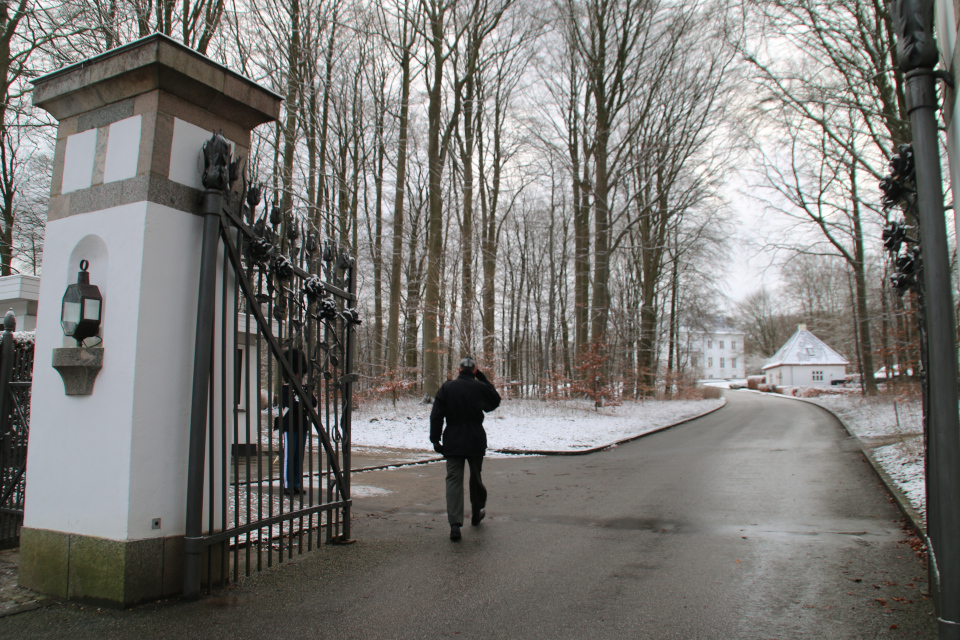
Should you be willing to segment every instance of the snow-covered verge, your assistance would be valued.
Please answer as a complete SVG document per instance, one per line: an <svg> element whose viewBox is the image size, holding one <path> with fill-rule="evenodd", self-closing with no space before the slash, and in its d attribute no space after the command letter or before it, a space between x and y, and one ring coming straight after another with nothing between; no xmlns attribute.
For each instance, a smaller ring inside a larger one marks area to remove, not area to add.
<svg viewBox="0 0 960 640"><path fill-rule="evenodd" d="M883 396L867 397L858 394L822 396L812 400L828 408L842 418L850 427L858 437L901 436L907 437L922 435L922 409L919 397L908 396L904 397Z"/></svg>
<svg viewBox="0 0 960 640"><path fill-rule="evenodd" d="M620 406L593 409L592 404L583 400L553 401L525 400L505 400L497 410L487 415L484 423L490 449L573 451L600 446L641 434L705 413L723 404L723 399L626 402ZM432 452L429 440L429 418L431 407L410 399L397 401L396 409L388 400L364 404L354 412L352 442L356 446L384 447Z"/></svg>
<svg viewBox="0 0 960 640"><path fill-rule="evenodd" d="M869 397L848 395L844 396L823 396L812 400L836 413L869 449L875 444L879 444L870 451L873 458L890 475L921 517L925 514L924 453L922 434L922 410L920 399L914 396L898 397L889 396Z"/></svg>

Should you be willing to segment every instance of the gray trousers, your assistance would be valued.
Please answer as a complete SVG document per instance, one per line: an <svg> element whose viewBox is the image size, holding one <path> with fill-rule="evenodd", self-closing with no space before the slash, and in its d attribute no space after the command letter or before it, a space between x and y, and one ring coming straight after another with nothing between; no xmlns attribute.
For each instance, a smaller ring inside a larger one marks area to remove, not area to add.
<svg viewBox="0 0 960 640"><path fill-rule="evenodd" d="M469 461L470 472L469 487L471 506L474 514L485 507L487 492L482 482L481 475L483 456L470 457L448 456L446 460L447 473L446 478L446 496L448 520L451 525L462 525L464 520L464 464Z"/></svg>

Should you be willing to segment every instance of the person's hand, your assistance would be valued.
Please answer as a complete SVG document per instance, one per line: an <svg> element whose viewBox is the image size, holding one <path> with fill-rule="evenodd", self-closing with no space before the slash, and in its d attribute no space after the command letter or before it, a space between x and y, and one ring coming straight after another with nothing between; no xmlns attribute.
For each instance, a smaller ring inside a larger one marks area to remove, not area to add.
<svg viewBox="0 0 960 640"><path fill-rule="evenodd" d="M440 442L433 442L433 447L435 451L439 454L443 455L443 448Z"/></svg>

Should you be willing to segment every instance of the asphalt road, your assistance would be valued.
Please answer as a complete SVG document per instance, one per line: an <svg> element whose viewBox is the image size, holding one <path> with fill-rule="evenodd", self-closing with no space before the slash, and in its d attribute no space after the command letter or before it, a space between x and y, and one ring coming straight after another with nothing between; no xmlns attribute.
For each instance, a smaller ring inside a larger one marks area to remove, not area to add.
<svg viewBox="0 0 960 640"><path fill-rule="evenodd" d="M355 500L354 546L326 548L299 561L248 579L236 587L193 603L163 603L117 612L63 604L0 619L0 638L245 638L647 638L651 639L936 638L932 603L923 596L927 570L904 539L901 517L853 441L827 413L809 404L755 394L729 393L727 407L706 417L601 453L584 456L487 459L484 472L490 494L487 519L478 527L465 527L462 542L449 542L443 502L442 464L354 475L354 484L381 487L391 493Z"/></svg>

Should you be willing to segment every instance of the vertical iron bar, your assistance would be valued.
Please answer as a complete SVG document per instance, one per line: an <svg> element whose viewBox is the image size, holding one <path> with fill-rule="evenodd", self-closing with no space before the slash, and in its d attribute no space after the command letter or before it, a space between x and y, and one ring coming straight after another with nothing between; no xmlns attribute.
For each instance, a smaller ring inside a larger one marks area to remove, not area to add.
<svg viewBox="0 0 960 640"><path fill-rule="evenodd" d="M255 415L259 421L259 392L257 396L255 406L251 403L250 380L252 362L250 338L250 316L248 307L251 301L245 301L244 309L245 315L243 360L241 366L243 389L243 397L246 409L245 416L245 438L248 450L245 457L246 517L245 525L251 523L252 503L251 458L249 449L251 441L251 415ZM249 576L251 572L251 561L250 552L252 548L252 532L248 531L246 535L245 575ZM242 235L239 229L237 235L238 246L242 246ZM239 280L235 291L239 303L240 297ZM256 442L258 457L260 441L259 432Z"/></svg>
<svg viewBox="0 0 960 640"><path fill-rule="evenodd" d="M345 321L346 336L343 373L345 381L343 392L345 405L341 430L343 453L342 475L344 484L342 498L345 504L343 508L343 535L345 539L350 539L351 500L351 490L350 486L352 423L352 403L355 368L355 325L349 321ZM349 309L355 309L356 305L355 295L356 291L356 262L351 259L348 275L348 285L347 290L351 297L347 301L345 306Z"/></svg>
<svg viewBox="0 0 960 640"><path fill-rule="evenodd" d="M231 456L233 481L226 486L232 487L233 519L230 525L234 527L241 525L241 485L240 472L239 455L240 451L239 440L240 428L239 403L242 398L242 387L243 379L237 379L236 372L243 374L242 360L239 356L239 304L238 287L236 280L231 290L233 303L231 307L232 313L227 315L233 337L230 355L226 361L233 364L229 369L230 391L226 404L230 409L233 437L232 444L228 449ZM239 551L241 544L241 537L234 539L233 564L233 579L235 583L239 578ZM223 287L227 286L226 270L228 266L225 251ZM247 459L248 441L243 450ZM239 234L237 234L238 247L242 246Z"/></svg>
<svg viewBox="0 0 960 640"><path fill-rule="evenodd" d="M271 433L268 450L268 500L267 509L269 518L274 515L274 452L273 448L274 434ZM267 362L267 383L269 403L269 427L273 428L274 420L279 419L279 415L275 417L273 409L275 397L275 387L273 369L274 356L268 351ZM268 568L273 566L273 525L268 528L267 540ZM265 285L269 294L269 273L264 273L266 269L261 266L260 275L261 294ZM277 453L278 461L282 456L282 433L278 428L276 434L277 442ZM273 299L271 295L267 307L268 312L266 318L272 329L273 315ZM279 473L282 477L282 462ZM279 559L282 563L282 553ZM281 490L278 495L283 495Z"/></svg>
<svg viewBox="0 0 960 640"><path fill-rule="evenodd" d="M202 543L203 479L204 469L208 385L211 377L213 332L215 309L216 265L220 218L219 214L223 204L223 194L217 191L206 191L203 196L202 207L204 218L201 256L194 371L192 389L191 421L188 460L187 499L184 546L185 552L184 597L194 599L199 598Z"/></svg>
<svg viewBox="0 0 960 640"><path fill-rule="evenodd" d="M211 360L208 390L207 425L207 441L210 445L207 449L207 475L208 483L206 488L207 494L208 511L207 526L208 533L216 532L216 481L215 464L216 460L215 415L215 394L213 352L214 348L211 344ZM206 568L207 578L206 583L209 594L213 581L213 564L216 545L207 545Z"/></svg>
<svg viewBox="0 0 960 640"><path fill-rule="evenodd" d="M268 479L270 475L272 446L272 408L270 402L270 395L268 389L263 389L262 384L261 368L263 364L261 356L262 341L260 329L258 329L255 342L256 354L254 361L256 365L256 385L257 405L258 409L256 414L258 451L257 466L257 520L262 520L264 507L263 500L264 489L263 480L263 451L261 445L263 438L263 418L260 406L261 390L267 391L268 432L267 445L268 455L267 459ZM261 571L263 567L263 528L257 528L257 570ZM262 274L258 268L257 286L253 289L256 294L260 293L262 285ZM254 301L248 301L248 304L260 304Z"/></svg>
<svg viewBox="0 0 960 640"><path fill-rule="evenodd" d="M14 353L13 336L16 326L16 317L11 309L4 318L4 328L0 350L0 474L3 481L0 485L0 496L10 495L7 499L0 498L0 507L9 500L11 507L16 507L18 500L17 486L21 481L18 477L18 471L21 463L18 444L10 409L10 385L13 375L13 357ZM0 514L0 542L6 546L17 538L18 525L23 515L10 514ZM8 492L6 484L10 483Z"/></svg>
<svg viewBox="0 0 960 640"><path fill-rule="evenodd" d="M220 525L224 531L230 528L232 524L229 520L229 478L231 463L231 453L227 437L233 421L228 419L227 405L228 401L227 395L228 383L227 377L228 321L227 303L229 294L227 272L228 264L225 250L221 264L221 292L220 367L220 420L219 420L221 479L220 487L221 509ZM221 551L221 558L219 578L222 584L229 584L229 541L223 541Z"/></svg>

